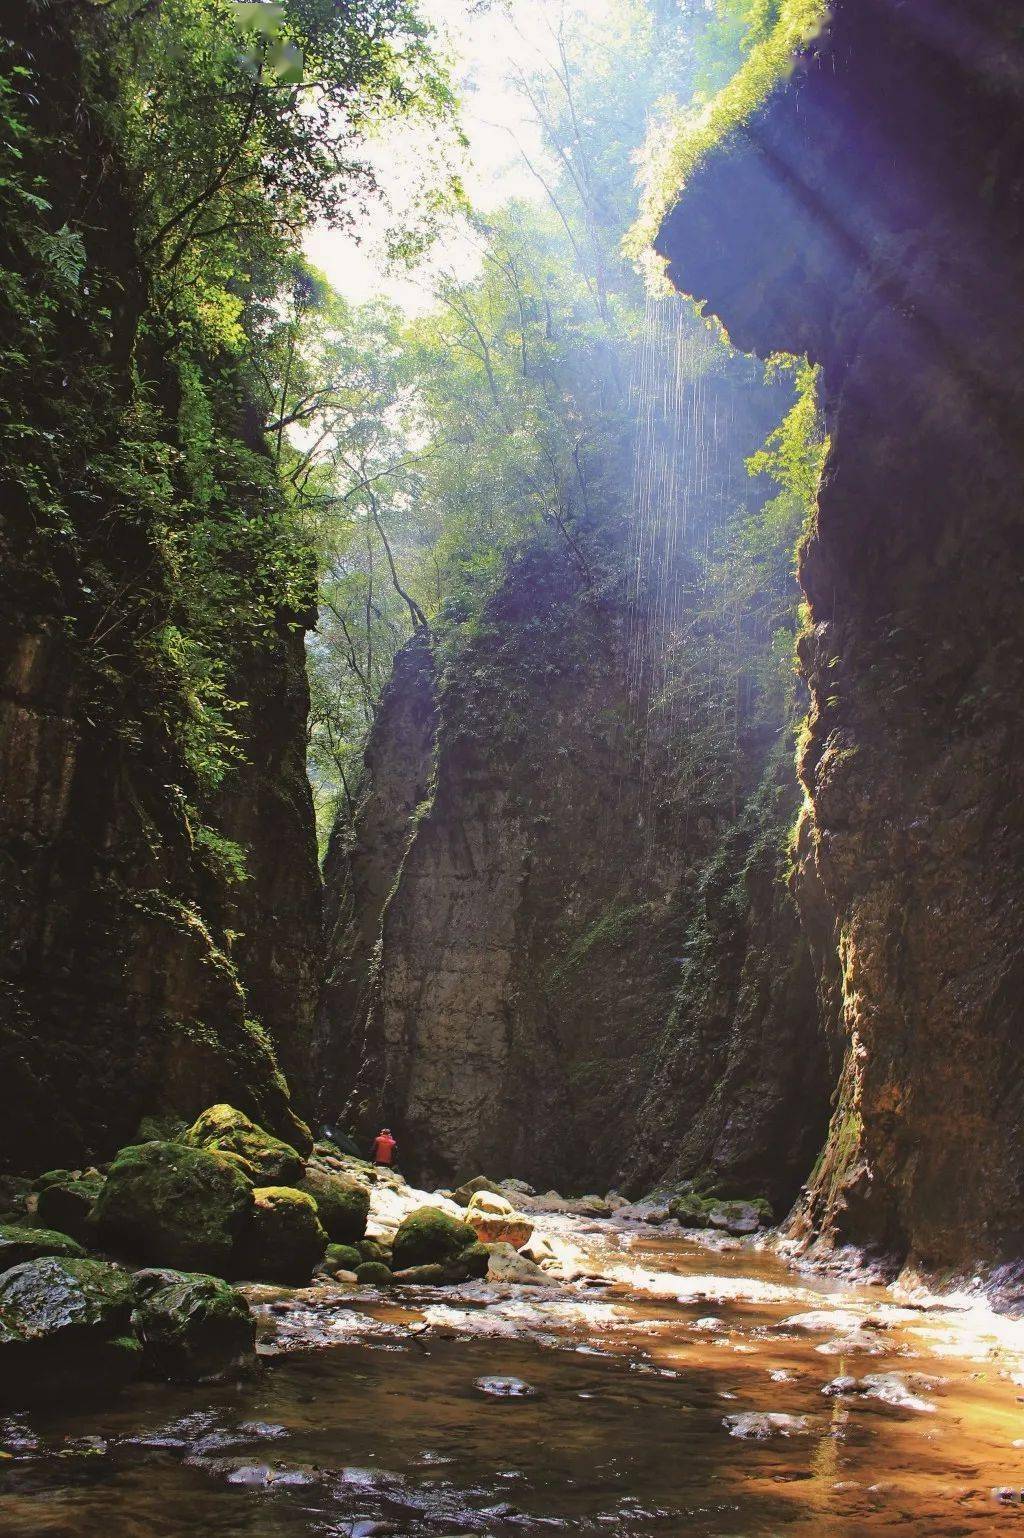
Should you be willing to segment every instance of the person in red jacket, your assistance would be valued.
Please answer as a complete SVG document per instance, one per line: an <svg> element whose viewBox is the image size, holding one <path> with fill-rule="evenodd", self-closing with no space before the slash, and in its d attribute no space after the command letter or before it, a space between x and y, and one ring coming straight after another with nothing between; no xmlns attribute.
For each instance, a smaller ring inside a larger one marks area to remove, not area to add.
<svg viewBox="0 0 1024 1538"><path fill-rule="evenodd" d="M398 1144L391 1134L390 1129L385 1126L375 1139L373 1149L373 1160L375 1164L387 1167L392 1165L394 1151Z"/></svg>

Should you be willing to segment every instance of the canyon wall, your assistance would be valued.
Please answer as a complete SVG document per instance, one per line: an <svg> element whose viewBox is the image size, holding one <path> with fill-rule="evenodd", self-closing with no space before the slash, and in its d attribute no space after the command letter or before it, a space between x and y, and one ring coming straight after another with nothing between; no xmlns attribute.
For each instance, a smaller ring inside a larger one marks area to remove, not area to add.
<svg viewBox="0 0 1024 1538"><path fill-rule="evenodd" d="M798 802L791 770L778 763L773 732L752 732L745 746L739 808L726 799L691 805L680 822L670 765L654 750L641 762L629 697L627 604L612 584L596 591L567 550L540 541L512 570L469 637L450 656L421 635L400 657L369 744L367 785L354 832L339 824L326 873L331 917L330 979L320 1023L320 1050L341 1099L347 1075L357 1075L348 1114L364 1134L384 1120L397 1132L403 1165L419 1177L453 1182L484 1171L577 1190L623 1181L638 1192L660 1178L707 1174L734 1192L764 1191L782 1205L791 1199L824 1131L825 1071L816 1031L812 973L783 880L785 838Z"/></svg>
<svg viewBox="0 0 1024 1538"><path fill-rule="evenodd" d="M1024 302L1024 53L1019 6L994 0L960 3L834 0L830 24L753 116L703 159L662 227L659 243L678 287L707 301L739 347L766 355L780 348L804 352L823 365L830 446L815 527L801 550L800 577L811 613L798 650L812 700L798 765L806 794L795 886L815 960L827 1036L841 1062L829 1134L792 1231L820 1252L848 1241L937 1269L1018 1259L1024 1250L1024 1121L1018 1092L1024 1051L1020 977L1024 952L1024 777L1020 748L1024 691L1024 372L1019 341Z"/></svg>
<svg viewBox="0 0 1024 1538"><path fill-rule="evenodd" d="M16 178L4 183L4 489L0 527L0 850L0 1167L33 1169L96 1158L130 1138L144 1112L192 1114L227 1098L286 1135L295 1125L282 1065L303 1085L316 987L320 887L304 751L307 708L302 631L312 618L309 601L273 591L259 557L281 535L282 511L271 466L246 404L245 383L231 357L187 359L150 309L150 275L135 242L134 187L102 125L102 81L90 99L66 12L42 5L6 26L15 71L4 107L25 129ZM201 467L189 466L178 424L199 407L207 411L220 488L203 501Z"/></svg>

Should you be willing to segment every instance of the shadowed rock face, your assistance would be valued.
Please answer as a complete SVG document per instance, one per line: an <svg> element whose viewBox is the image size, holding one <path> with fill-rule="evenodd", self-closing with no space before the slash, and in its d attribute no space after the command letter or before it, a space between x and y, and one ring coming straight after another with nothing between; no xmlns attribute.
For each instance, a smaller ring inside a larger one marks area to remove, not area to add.
<svg viewBox="0 0 1024 1538"><path fill-rule="evenodd" d="M813 697L798 768L809 800L801 826L796 891L816 959L827 1030L842 1059L835 1115L794 1231L821 1244L850 1239L940 1266L1018 1256L1024 1246L1024 1123L1018 1091L1024 1048L1021 990L1024 931L1024 776L1020 748L1024 694L1024 371L1018 339L1024 304L1024 44L1017 5L836 1L830 31L745 129L702 164L664 225L659 240L677 286L706 300L742 348L804 350L823 364L830 447L815 530L801 553L800 576L812 613L799 655Z"/></svg>
<svg viewBox="0 0 1024 1538"><path fill-rule="evenodd" d="M784 772L770 794L765 823L744 824L732 807L694 807L683 839L668 824L646 827L641 811L660 819L671 781L645 801L630 743L625 611L613 597L595 601L566 556L540 549L511 572L464 652L438 677L420 641L400 656L369 745L368 787L352 844L328 871L328 906L335 915L318 1045L341 1093L354 1064L353 1122L369 1135L384 1121L396 1131L403 1170L451 1183L484 1170L496 1177L514 1172L539 1185L601 1187L622 1177L639 1190L664 1174L687 1175L712 1167L741 1188L753 1181L781 1204L791 1199L824 1131L824 1070L816 1039L812 972L779 872L782 830L795 814L797 788ZM751 740L747 773L752 788L766 766L768 742ZM716 938L692 956L687 947L693 926ZM681 964L688 957L691 986L680 994ZM721 860L713 882L705 873L715 855ZM737 902L736 888L749 878L747 897Z"/></svg>
<svg viewBox="0 0 1024 1538"><path fill-rule="evenodd" d="M300 614L279 610L259 642L242 642L226 662L230 695L246 704L233 717L245 761L214 796L201 797L187 777L155 669L145 667L145 639L171 614L173 600L156 552L160 536L122 486L110 506L96 495L87 467L117 450L133 400L133 356L145 311L146 277L135 244L127 175L80 97L82 76L64 8L27 7L6 31L30 50L42 83L30 97L30 168L43 178L56 222L84 230L91 301L112 313L108 353L79 317L69 317L49 376L29 379L17 407L45 437L64 389L79 389L83 439L67 455L53 493L65 525L60 543L39 522L21 483L5 485L0 511L0 1169L83 1163L128 1141L143 1113L163 1106L191 1118L211 1102L228 1099L286 1136L295 1129L275 1051L302 1089L316 989L319 888L311 801L304 764L307 699ZM244 849L249 879L233 887L204 862L181 809L184 796L193 795L208 821ZM178 401L174 367L150 340L140 368L161 410L171 456ZM117 600L103 616L91 611L88 560L100 561ZM145 625L127 600L140 592L153 597ZM266 508L257 486L244 512L256 525ZM19 257L0 231L5 263Z"/></svg>

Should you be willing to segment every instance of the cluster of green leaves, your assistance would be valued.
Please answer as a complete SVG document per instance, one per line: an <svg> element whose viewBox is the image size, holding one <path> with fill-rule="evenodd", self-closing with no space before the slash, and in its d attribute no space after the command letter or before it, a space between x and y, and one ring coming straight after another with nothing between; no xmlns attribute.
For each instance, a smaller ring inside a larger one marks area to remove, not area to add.
<svg viewBox="0 0 1024 1538"><path fill-rule="evenodd" d="M312 220L352 221L375 187L360 147L373 124L402 113L437 122L451 114L451 96L428 29L411 0L282 0L281 4L235 5L229 0L109 0L71 4L30 0L0 60L0 335L0 453L9 478L3 553L8 615L32 626L61 626L76 659L90 719L115 734L151 789L150 826L168 821L220 882L244 876L243 853L215 829L219 792L246 749L244 680L312 612L316 572L309 536L280 488L278 440L260 402L261 317L287 306L300 234Z"/></svg>

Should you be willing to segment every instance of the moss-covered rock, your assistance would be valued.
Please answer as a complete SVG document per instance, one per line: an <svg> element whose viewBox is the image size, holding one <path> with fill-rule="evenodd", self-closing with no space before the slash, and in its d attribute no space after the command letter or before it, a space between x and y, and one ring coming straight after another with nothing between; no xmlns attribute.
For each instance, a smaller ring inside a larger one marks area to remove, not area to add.
<svg viewBox="0 0 1024 1538"><path fill-rule="evenodd" d="M322 1264L323 1268L332 1271L343 1270L351 1272L355 1272L364 1261L364 1256L354 1246L332 1243L327 1246Z"/></svg>
<svg viewBox="0 0 1024 1538"><path fill-rule="evenodd" d="M379 1240L364 1238L355 1246L363 1260L382 1263L390 1267L393 1258L392 1247Z"/></svg>
<svg viewBox="0 0 1024 1538"><path fill-rule="evenodd" d="M683 1228L702 1229L710 1226L710 1211L715 1202L708 1201L695 1193L690 1192L673 1198L668 1205L669 1214L677 1220Z"/></svg>
<svg viewBox="0 0 1024 1538"><path fill-rule="evenodd" d="M389 1285L394 1281L393 1273L387 1265L376 1261L365 1261L354 1270L358 1282L369 1285Z"/></svg>
<svg viewBox="0 0 1024 1538"><path fill-rule="evenodd" d="M94 1210L96 1229L103 1241L141 1261L188 1270L226 1274L237 1239L253 1204L252 1187L236 1167L218 1153L174 1143L154 1142L121 1149L112 1164Z"/></svg>
<svg viewBox="0 0 1024 1538"><path fill-rule="evenodd" d="M64 1233L41 1228L0 1224L0 1273L20 1264L49 1256L80 1259L86 1258L84 1249L74 1238Z"/></svg>
<svg viewBox="0 0 1024 1538"><path fill-rule="evenodd" d="M364 1238L370 1204L369 1191L360 1182L349 1176L310 1166L298 1187L314 1199L320 1219L331 1241L341 1244L352 1244Z"/></svg>
<svg viewBox="0 0 1024 1538"><path fill-rule="evenodd" d="M393 1283L401 1285L419 1286L426 1285L431 1286L451 1284L465 1279L464 1272L454 1263L446 1263L434 1262L405 1268L392 1274Z"/></svg>
<svg viewBox="0 0 1024 1538"><path fill-rule="evenodd" d="M68 1182L75 1178L75 1172L60 1167L43 1172L31 1181L31 1191L40 1192L52 1184Z"/></svg>
<svg viewBox="0 0 1024 1538"><path fill-rule="evenodd" d="M130 1323L134 1298L131 1277L120 1268L97 1260L49 1256L20 1264L0 1275L0 1394L7 1403L20 1403L72 1394L77 1398L118 1388L134 1375L141 1362L141 1350Z"/></svg>
<svg viewBox="0 0 1024 1538"><path fill-rule="evenodd" d="M490 1246L481 1242L476 1242L465 1249L459 1257L458 1263L466 1269L466 1273L469 1278L482 1278L486 1276L488 1271L491 1252Z"/></svg>
<svg viewBox="0 0 1024 1538"><path fill-rule="evenodd" d="M239 1156L251 1170L261 1186L290 1186L302 1179L305 1167L303 1158L295 1147L271 1135L240 1111L227 1104L218 1104L205 1111L183 1135L182 1140L187 1145Z"/></svg>
<svg viewBox="0 0 1024 1538"><path fill-rule="evenodd" d="M78 1178L54 1181L40 1189L37 1200L36 1215L40 1223L48 1228L68 1234L87 1245L94 1240L95 1229L92 1219L94 1208L104 1183L103 1177L98 1175L84 1175Z"/></svg>
<svg viewBox="0 0 1024 1538"><path fill-rule="evenodd" d="M308 1282L314 1268L324 1257L328 1241L326 1232L320 1222L315 1201L305 1192L289 1187L260 1187L253 1191L253 1207L236 1249L233 1264L235 1274L249 1279L298 1285Z"/></svg>
<svg viewBox="0 0 1024 1538"><path fill-rule="evenodd" d="M232 1286L213 1276L162 1269L138 1271L133 1278L136 1301L132 1322L142 1346L144 1371L149 1375L177 1382L208 1381L251 1369L255 1360L255 1326L247 1301Z"/></svg>
<svg viewBox="0 0 1024 1538"><path fill-rule="evenodd" d="M396 1272L411 1267L456 1259L465 1250L477 1243L477 1237L472 1227L449 1216L439 1208L425 1207L414 1210L401 1224L396 1234L393 1249L393 1262Z"/></svg>

